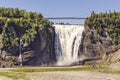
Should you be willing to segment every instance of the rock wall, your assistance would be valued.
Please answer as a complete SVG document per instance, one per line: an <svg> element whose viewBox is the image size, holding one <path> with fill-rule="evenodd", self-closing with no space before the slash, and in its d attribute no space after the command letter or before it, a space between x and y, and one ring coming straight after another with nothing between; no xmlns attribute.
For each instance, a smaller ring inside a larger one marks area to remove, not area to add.
<svg viewBox="0 0 120 80"><path fill-rule="evenodd" d="M119 45L115 45L112 39L109 35L105 30L107 28L104 28L102 34L98 34L95 29L90 27L86 25L85 27L85 31L83 32L83 36L81 44L79 48L79 56L81 59L82 60L100 59L103 60L100 62L104 62L108 61L113 62L118 61L120 60L119 53L118 54L120 47ZM39 31L38 29L34 40L31 44L22 46L22 55L23 65L26 66L53 66L56 61L55 53L54 48L54 30L51 25L50 27L46 27L43 29ZM8 53L5 51L0 50L0 63L1 67L7 66L10 67L16 65L20 66L19 65L18 59L19 55L11 55L11 53ZM18 52L19 54L19 51Z"/></svg>
<svg viewBox="0 0 120 80"><path fill-rule="evenodd" d="M105 30L106 28L103 29L102 34L97 34L96 30L94 28L90 28L90 27L86 25L85 27L85 31L83 33L83 37L82 42L80 47L79 52L80 55L84 55L86 60L89 59L87 60L92 59L100 59L101 58L102 60L105 55L106 55L106 56L112 53L117 51L119 48L119 46L114 44L114 41L113 43L112 38L110 38L108 34Z"/></svg>
<svg viewBox="0 0 120 80"><path fill-rule="evenodd" d="M56 60L55 58L54 47L54 31L51 26L48 26L41 30L37 30L37 33L33 42L32 41L29 45L23 44L23 45L21 49L22 55L22 61L24 62L22 62L24 66L48 66L53 65ZM10 63L8 62L7 64L3 64L6 63L8 61L9 61L13 64L11 65L15 65L19 66L19 55L12 55L12 53L9 53L3 50L0 50L0 63L2 67L4 65L6 67L11 67L7 65ZM19 49L16 50L18 50L16 54L19 54Z"/></svg>
<svg viewBox="0 0 120 80"><path fill-rule="evenodd" d="M51 27L51 31L47 28L45 28L41 31L37 31L37 34L35 40L26 48L29 50L25 51L24 50L23 57L25 66L26 65L41 66L48 66L53 65L55 61L54 46L54 32L52 28Z"/></svg>

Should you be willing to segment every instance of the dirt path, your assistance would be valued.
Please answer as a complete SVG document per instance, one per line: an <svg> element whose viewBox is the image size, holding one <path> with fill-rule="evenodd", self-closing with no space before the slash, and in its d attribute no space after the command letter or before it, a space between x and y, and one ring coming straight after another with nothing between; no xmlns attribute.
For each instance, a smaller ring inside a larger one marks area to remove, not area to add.
<svg viewBox="0 0 120 80"><path fill-rule="evenodd" d="M109 68L115 71L120 71L120 61L115 63L114 63L109 66Z"/></svg>
<svg viewBox="0 0 120 80"><path fill-rule="evenodd" d="M57 72L45 72L39 73L41 72L37 73L30 73L28 74L29 80L120 80L120 75L110 74L108 74L96 72L81 71L76 71L62 72L64 71L60 72L61 71Z"/></svg>
<svg viewBox="0 0 120 80"><path fill-rule="evenodd" d="M0 80L12 80L12 79L2 76L0 76Z"/></svg>

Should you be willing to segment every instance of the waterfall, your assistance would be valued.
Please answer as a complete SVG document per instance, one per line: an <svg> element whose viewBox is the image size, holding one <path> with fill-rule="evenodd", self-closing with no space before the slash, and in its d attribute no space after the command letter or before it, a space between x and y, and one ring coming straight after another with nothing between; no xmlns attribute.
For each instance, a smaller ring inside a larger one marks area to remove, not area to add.
<svg viewBox="0 0 120 80"><path fill-rule="evenodd" d="M22 66L22 54L19 54L18 61L20 66Z"/></svg>
<svg viewBox="0 0 120 80"><path fill-rule="evenodd" d="M79 60L78 51L79 51L79 47L81 43L82 33L84 30L84 26L82 25L53 25L55 29L55 52L57 61L57 65L69 65L74 62Z"/></svg>

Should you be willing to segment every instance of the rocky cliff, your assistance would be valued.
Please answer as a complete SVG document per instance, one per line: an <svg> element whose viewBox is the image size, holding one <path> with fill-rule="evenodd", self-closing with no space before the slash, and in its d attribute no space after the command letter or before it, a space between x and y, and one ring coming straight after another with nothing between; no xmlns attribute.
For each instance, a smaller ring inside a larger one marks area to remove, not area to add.
<svg viewBox="0 0 120 80"><path fill-rule="evenodd" d="M51 27L51 31L47 28L42 29L44 30L38 31L37 30L37 34L34 40L30 45L26 47L26 49L23 53L23 61L24 65L41 66L49 66L53 64L54 64L54 63L56 59L55 60L54 45L54 32L52 28Z"/></svg>
<svg viewBox="0 0 120 80"><path fill-rule="evenodd" d="M2 67L6 67L17 66L21 65L21 62L24 65L38 66L41 65L47 66L54 63L55 62L54 45L54 31L52 27L53 26L50 26L51 23L40 14L32 12L28 12L24 10L19 10L17 7L16 9L10 8L0 8L1 15L0 16L0 66Z"/></svg>
<svg viewBox="0 0 120 80"><path fill-rule="evenodd" d="M107 32L103 31L103 34L101 35L97 34L96 30L93 28L91 29L90 27L86 26L85 27L85 31L83 33L83 37L79 52L80 56L82 53L86 58L87 59L95 59L99 58L97 59L101 58L101 59L106 56L113 53L114 52L116 52L119 48L119 46L114 44L112 40L112 37L111 39Z"/></svg>
<svg viewBox="0 0 120 80"><path fill-rule="evenodd" d="M119 52L120 46L120 28L118 22L120 20L117 16L119 15L119 12L109 13L103 13L97 14L93 12L90 17L86 19L85 24L85 31L83 33L83 38L82 42L83 41L80 47L79 53L81 54L81 53L85 55L85 56L88 60L91 59L101 59L101 62L105 62L108 61L112 62L119 61L120 59L120 57L118 55L120 55L118 52ZM114 57L117 55L118 57Z"/></svg>
<svg viewBox="0 0 120 80"><path fill-rule="evenodd" d="M27 12L23 10L7 8L0 8L1 15L0 16L0 66L3 67L11 67L16 65L19 66L22 60L22 64L25 66L49 66L53 65L56 61L54 46L54 38L55 36L53 27L52 27L50 22L44 18L41 14L34 13L32 12ZM80 46L79 47L79 56L81 60L101 59L101 61L102 63L108 61L113 62L117 61L120 61L119 51L120 49L120 26L119 21L120 23L120 17L119 19L120 14L119 12L109 13L103 13L97 14L93 12L90 17L85 20L85 30L83 33L82 41ZM21 56L20 54L21 52Z"/></svg>
<svg viewBox="0 0 120 80"><path fill-rule="evenodd" d="M21 49L22 57L22 64L28 66L28 65L31 66L49 66L53 64L54 64L55 60L56 62L54 51L54 32L52 28L53 27L49 27L43 28L45 29L39 31L38 29L37 32L37 33L34 40L28 45L23 44L24 46L23 45ZM4 67L9 67L17 65L19 66L19 55L14 55L11 53L9 53L5 50L0 50L1 63L1 67L6 66ZM19 54L19 48L18 51L17 50L16 54ZM10 62L7 62L8 61Z"/></svg>

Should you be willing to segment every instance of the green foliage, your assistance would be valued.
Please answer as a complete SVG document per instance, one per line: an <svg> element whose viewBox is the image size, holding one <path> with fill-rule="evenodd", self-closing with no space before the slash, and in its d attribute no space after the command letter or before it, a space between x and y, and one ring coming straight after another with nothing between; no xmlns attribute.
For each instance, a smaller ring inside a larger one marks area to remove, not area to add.
<svg viewBox="0 0 120 80"><path fill-rule="evenodd" d="M16 47L19 47L19 43L21 39L23 42L23 44L29 44L34 40L36 35L38 31L42 30L47 27L49 26L50 22L44 18L43 17L41 14L37 14L35 11L35 13L31 12L27 12L24 10L19 10L18 8L12 9L14 8L1 8L0 6L0 34L2 38L0 38L4 49L6 49L14 51L13 49L16 49Z"/></svg>
<svg viewBox="0 0 120 80"><path fill-rule="evenodd" d="M104 32L103 31L108 33L109 35L113 40L113 41L116 45L120 44L120 12L116 12L114 11L113 13L109 12L110 13L105 12L107 13L103 13L97 14L93 12L92 13L90 17L86 19L85 24L86 26L87 24L90 28L94 28L99 35L102 36L100 35Z"/></svg>

